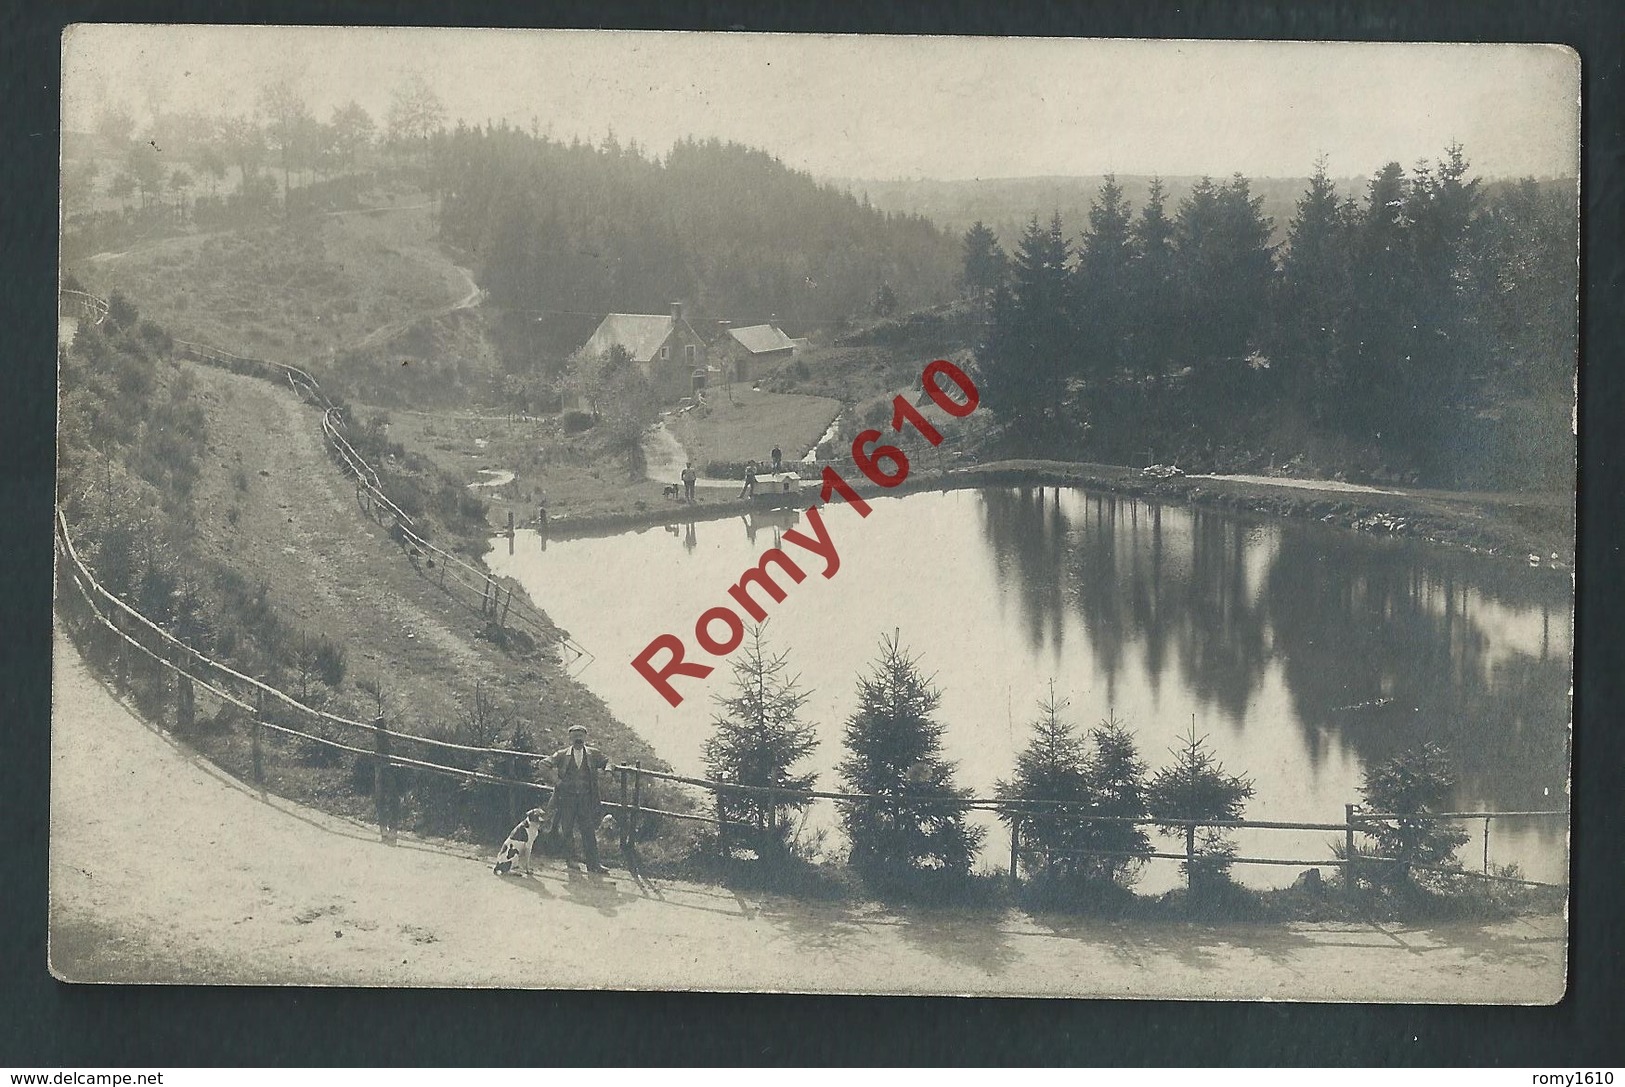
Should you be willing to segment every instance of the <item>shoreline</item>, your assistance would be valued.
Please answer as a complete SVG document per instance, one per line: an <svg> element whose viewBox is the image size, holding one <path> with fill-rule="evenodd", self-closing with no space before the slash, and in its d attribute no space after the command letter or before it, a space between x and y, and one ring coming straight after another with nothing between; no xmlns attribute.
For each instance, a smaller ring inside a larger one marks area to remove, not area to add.
<svg viewBox="0 0 1625 1087"><path fill-rule="evenodd" d="M1333 527L1392 538L1416 539L1477 555L1501 558L1521 566L1573 576L1575 507L1560 495L1477 494L1407 489L1356 491L1334 483L1320 488L1320 481L1289 479L1279 483L1219 476L1148 478L1127 467L1083 462L1011 459L949 470L921 469L894 488L881 488L863 479L852 484L865 497L994 486L1069 486L1126 497L1323 523ZM820 504L816 486L803 489L793 502L770 505L760 497L597 513L552 519L545 530L550 538L572 539L634 529L721 519L785 505Z"/></svg>

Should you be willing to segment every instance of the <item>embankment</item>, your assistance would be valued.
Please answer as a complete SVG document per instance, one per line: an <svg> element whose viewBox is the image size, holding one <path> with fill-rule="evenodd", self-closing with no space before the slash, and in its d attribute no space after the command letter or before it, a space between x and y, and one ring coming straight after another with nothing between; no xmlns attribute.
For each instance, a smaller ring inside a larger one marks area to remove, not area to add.
<svg viewBox="0 0 1625 1087"><path fill-rule="evenodd" d="M1467 493L1405 489L1386 491L1317 488L1314 481L1292 480L1275 483L1225 477L1177 477L1161 480L1122 466L1041 460L1007 460L945 471L919 469L899 486L885 490L858 479L856 489L865 496L993 486L1068 486L1152 501L1180 503L1262 515L1307 520L1385 536L1417 539L1527 564L1533 555L1542 568L1566 572L1572 567L1575 523L1572 495ZM607 512L551 521L548 529L552 537L567 538L656 525L732 517L764 507L769 498L706 500L690 505L675 501L657 509ZM818 502L817 476L804 480L801 497L790 500L774 495L773 502L795 504Z"/></svg>

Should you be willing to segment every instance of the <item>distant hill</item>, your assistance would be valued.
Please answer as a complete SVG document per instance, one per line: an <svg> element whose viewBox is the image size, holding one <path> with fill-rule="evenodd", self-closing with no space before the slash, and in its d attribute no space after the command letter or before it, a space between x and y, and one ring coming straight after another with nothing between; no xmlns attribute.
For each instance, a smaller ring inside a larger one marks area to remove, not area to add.
<svg viewBox="0 0 1625 1087"><path fill-rule="evenodd" d="M921 214L943 228L961 234L978 219L992 228L1008 251L1030 218L1036 214L1044 222L1058 209L1069 236L1075 237L1086 228L1089 205L1097 197L1104 175L949 180L890 180L825 178L827 184L846 189L883 212ZM1308 176L1288 178L1249 178L1253 195L1263 197L1263 213L1272 220L1274 242L1283 241L1296 203L1308 184ZM1145 205L1152 176L1120 174L1116 178L1136 212ZM1163 177L1169 217L1199 178L1194 176ZM1367 182L1362 176L1336 180L1340 195L1364 196Z"/></svg>
<svg viewBox="0 0 1625 1087"><path fill-rule="evenodd" d="M634 147L568 145L501 126L444 133L433 148L433 184L444 195L439 218L443 239L469 254L479 280L494 304L544 317L570 313L665 313L672 301L683 300L692 316L742 322L776 315L776 323L793 328L830 325L869 313L879 287L887 285L903 312L952 299L960 266L960 239L920 216L884 213L781 163L766 152L716 140L680 140L662 157L648 157Z"/></svg>
<svg viewBox="0 0 1625 1087"><path fill-rule="evenodd" d="M1074 239L1086 229L1089 206L1097 196L1105 175L943 180L889 180L825 177L820 182L846 191L884 213L921 215L947 230L960 235L979 219L993 229L1008 252L1031 217L1036 214L1043 223L1058 209L1069 237ZM1249 177L1252 195L1263 197L1263 213L1272 220L1272 243L1284 242L1297 202L1309 183L1305 177ZM1136 214L1145 205L1152 175L1120 174L1115 176ZM1199 177L1193 176L1164 176L1167 214L1172 217ZM1351 195L1363 205L1369 178L1360 176L1334 179L1340 199ZM1575 179L1540 179L1542 190L1574 189ZM1484 178L1486 194L1512 183L1511 179ZM1228 178L1215 175L1214 180L1223 184Z"/></svg>

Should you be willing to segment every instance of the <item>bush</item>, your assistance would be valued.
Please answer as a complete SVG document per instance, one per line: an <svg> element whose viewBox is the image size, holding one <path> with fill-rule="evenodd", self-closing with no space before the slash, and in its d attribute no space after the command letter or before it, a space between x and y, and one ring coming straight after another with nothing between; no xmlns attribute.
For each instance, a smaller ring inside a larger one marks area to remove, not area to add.
<svg viewBox="0 0 1625 1087"><path fill-rule="evenodd" d="M314 652L313 661L317 673L328 686L336 688L342 684L347 670L347 655L343 646L332 641L324 636L320 639Z"/></svg>
<svg viewBox="0 0 1625 1087"><path fill-rule="evenodd" d="M564 433L568 435L583 433L594 425L595 421L592 415L585 412L572 410L564 413L561 424Z"/></svg>

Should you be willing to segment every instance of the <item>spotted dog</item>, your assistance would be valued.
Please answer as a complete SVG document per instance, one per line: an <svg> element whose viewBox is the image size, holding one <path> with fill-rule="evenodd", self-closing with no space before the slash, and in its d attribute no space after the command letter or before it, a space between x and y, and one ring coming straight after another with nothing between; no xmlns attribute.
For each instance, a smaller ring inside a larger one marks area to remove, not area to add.
<svg viewBox="0 0 1625 1087"><path fill-rule="evenodd" d="M541 832L546 813L544 809L536 808L527 812L524 820L515 827L503 844L492 872L498 875L512 874L516 864L522 864L524 873L530 874L533 846Z"/></svg>

